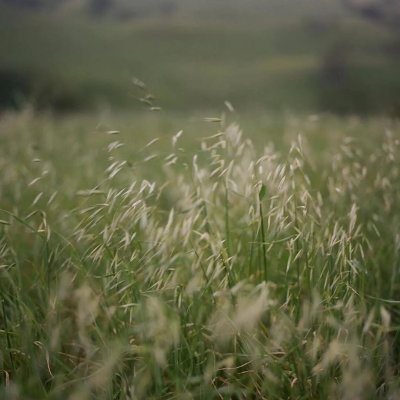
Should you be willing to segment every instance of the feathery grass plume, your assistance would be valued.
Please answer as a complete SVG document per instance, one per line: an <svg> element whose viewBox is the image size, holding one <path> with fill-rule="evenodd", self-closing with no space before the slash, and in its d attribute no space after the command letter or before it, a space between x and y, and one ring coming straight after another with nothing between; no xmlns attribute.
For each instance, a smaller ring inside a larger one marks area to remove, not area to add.
<svg viewBox="0 0 400 400"><path fill-rule="evenodd" d="M400 178L400 129L397 123L379 120L366 122L321 116L317 119L287 117L283 144L265 143L265 135L248 139L237 124L221 118L218 125L200 125L193 141L176 126L154 129L154 135L141 140L111 141L107 135L86 136L81 133L90 131L91 122L74 117L66 122L50 116L38 116L25 112L2 116L0 158L2 177L0 188L0 295L4 305L0 311L0 394L7 398L120 398L131 399L166 398L395 398L399 397L399 331L400 277L399 270ZM38 155L43 163L31 164ZM185 149L177 148L178 139Z"/></svg>

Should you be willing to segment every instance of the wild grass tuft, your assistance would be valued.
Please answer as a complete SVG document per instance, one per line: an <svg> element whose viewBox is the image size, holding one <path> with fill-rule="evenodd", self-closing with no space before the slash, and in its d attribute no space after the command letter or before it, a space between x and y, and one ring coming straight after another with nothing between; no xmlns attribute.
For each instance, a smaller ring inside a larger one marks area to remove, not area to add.
<svg viewBox="0 0 400 400"><path fill-rule="evenodd" d="M393 122L374 120L367 123L352 119L288 119L285 136L290 142L278 151L260 134L254 146L237 124L222 118L205 118L214 124L199 123L199 141L169 126L143 143L122 129L91 132L88 123L56 121L50 117L36 117L28 111L2 115L0 155L0 294L2 306L0 320L0 393L7 398L136 399L163 398L279 399L283 398L392 399L399 398L400 328L399 226L400 206L400 128ZM119 142L107 135L119 132ZM373 134L365 135L365 123Z"/></svg>

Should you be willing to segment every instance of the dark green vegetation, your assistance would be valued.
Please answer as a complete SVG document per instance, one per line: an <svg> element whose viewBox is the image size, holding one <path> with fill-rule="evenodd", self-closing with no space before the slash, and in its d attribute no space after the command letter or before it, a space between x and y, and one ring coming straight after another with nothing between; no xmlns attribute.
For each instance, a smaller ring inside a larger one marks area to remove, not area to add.
<svg viewBox="0 0 400 400"><path fill-rule="evenodd" d="M242 121L255 144L229 118L185 123L183 134L177 121L157 112L140 118L102 116L98 127L89 116L63 119L35 115L28 109L21 113L6 113L0 119L0 298L0 395L10 399L157 399L255 399L307 398L320 399L395 399L399 397L400 278L399 273L400 225L400 126L396 123L384 120L339 119L328 117L269 119L260 122Z"/></svg>
<svg viewBox="0 0 400 400"><path fill-rule="evenodd" d="M148 83L160 106L171 111L216 109L227 99L242 112L257 113L264 110L309 112L330 111L344 113L398 114L400 105L399 43L400 37L395 30L374 23L342 9L335 2L303 1L297 9L289 1L267 3L253 0L241 6L219 1L212 8L208 2L182 2L187 6L170 16L151 14L121 20L115 13L99 19L67 8L63 12L37 11L2 6L0 14L0 103L4 106L12 104L20 105L24 97L34 101L40 109L50 107L59 111L74 111L110 105L115 108L136 109L140 106L138 95L133 89L130 79L134 76Z"/></svg>

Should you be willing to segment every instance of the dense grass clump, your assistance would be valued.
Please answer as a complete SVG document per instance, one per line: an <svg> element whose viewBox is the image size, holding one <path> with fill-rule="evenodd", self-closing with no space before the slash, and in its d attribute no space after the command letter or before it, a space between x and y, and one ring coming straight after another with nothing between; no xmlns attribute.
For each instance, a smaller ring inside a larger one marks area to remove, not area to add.
<svg viewBox="0 0 400 400"><path fill-rule="evenodd" d="M55 121L50 117L36 117L28 112L2 115L0 143L0 297L0 347L1 393L5 398L138 399L161 398L279 399L283 398L394 399L400 396L399 380L400 280L399 274L400 158L400 127L391 121L323 118L287 119L283 149L278 150L260 133L254 143L243 135L238 124L215 118L206 119L195 139L167 125L159 136L157 130L146 145L123 131L91 127L86 121Z"/></svg>

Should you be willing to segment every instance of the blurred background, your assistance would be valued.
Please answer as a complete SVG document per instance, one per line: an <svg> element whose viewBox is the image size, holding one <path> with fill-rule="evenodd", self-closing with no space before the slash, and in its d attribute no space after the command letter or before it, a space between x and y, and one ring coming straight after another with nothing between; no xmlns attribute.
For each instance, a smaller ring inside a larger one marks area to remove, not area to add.
<svg viewBox="0 0 400 400"><path fill-rule="evenodd" d="M400 0L0 0L0 109L21 108L28 102L38 110L51 110L58 114L103 109L138 111L142 108L160 107L172 114L220 109L227 100L239 111L248 115L265 112L320 113L400 116Z"/></svg>

